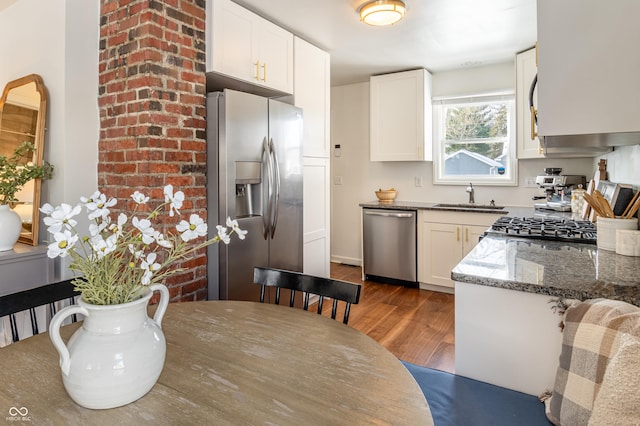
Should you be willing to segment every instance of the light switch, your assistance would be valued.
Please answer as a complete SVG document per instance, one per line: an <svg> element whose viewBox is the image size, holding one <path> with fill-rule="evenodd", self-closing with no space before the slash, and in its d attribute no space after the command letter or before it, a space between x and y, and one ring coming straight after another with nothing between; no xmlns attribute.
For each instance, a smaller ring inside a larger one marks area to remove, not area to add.
<svg viewBox="0 0 640 426"><path fill-rule="evenodd" d="M334 184L337 185L342 185L343 183L343 181L342 176L335 176L334 179Z"/></svg>
<svg viewBox="0 0 640 426"><path fill-rule="evenodd" d="M341 155L341 146L340 144L336 144L334 148L334 153L335 157L340 157Z"/></svg>

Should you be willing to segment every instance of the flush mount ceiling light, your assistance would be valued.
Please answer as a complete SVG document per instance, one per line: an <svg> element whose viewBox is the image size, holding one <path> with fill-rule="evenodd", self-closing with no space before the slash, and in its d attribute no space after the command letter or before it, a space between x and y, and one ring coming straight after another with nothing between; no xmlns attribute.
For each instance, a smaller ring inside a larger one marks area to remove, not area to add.
<svg viewBox="0 0 640 426"><path fill-rule="evenodd" d="M380 26L392 25L399 21L404 17L406 10L406 6L403 0L374 0L363 5L360 10L360 16L362 21L369 25Z"/></svg>

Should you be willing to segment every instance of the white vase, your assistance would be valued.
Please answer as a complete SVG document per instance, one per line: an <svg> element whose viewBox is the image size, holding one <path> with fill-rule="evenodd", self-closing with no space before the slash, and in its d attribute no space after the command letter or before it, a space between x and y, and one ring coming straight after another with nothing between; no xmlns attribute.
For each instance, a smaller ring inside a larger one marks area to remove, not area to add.
<svg viewBox="0 0 640 426"><path fill-rule="evenodd" d="M0 251L5 251L12 250L20 235L22 224L20 216L15 212L6 204L0 204Z"/></svg>
<svg viewBox="0 0 640 426"><path fill-rule="evenodd" d="M67 392L76 403L84 407L94 409L106 409L125 405L134 401L145 395L157 381L163 368L166 351L166 343L161 327L161 322L168 304L169 293L165 285L151 285L143 297L132 302L115 305L93 305L85 302L80 298L77 305L73 305L60 310L53 318L50 324L50 337L59 354L63 383ZM81 314L85 316L82 327L77 330L65 345L60 335L59 329L63 321L72 314ZM153 319L147 316L147 305L154 291L160 291L161 297Z"/></svg>

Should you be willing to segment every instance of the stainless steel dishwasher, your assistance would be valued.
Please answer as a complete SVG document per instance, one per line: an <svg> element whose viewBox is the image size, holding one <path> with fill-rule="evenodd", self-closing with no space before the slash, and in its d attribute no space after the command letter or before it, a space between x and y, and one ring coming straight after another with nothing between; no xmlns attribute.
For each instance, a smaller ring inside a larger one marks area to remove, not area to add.
<svg viewBox="0 0 640 426"><path fill-rule="evenodd" d="M417 210L406 210L363 208L363 267L365 279L417 287Z"/></svg>

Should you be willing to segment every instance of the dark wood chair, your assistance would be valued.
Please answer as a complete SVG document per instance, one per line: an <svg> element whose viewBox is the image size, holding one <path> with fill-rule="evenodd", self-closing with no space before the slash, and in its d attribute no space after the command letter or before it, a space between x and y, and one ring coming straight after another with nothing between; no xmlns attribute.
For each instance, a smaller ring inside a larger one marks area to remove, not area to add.
<svg viewBox="0 0 640 426"><path fill-rule="evenodd" d="M14 343L20 340L15 314L22 311L29 311L33 335L38 334L40 329L36 314L36 308L42 306L48 306L51 318L56 312L56 302L61 300L68 299L73 302L74 297L79 295L80 293L74 290L74 286L71 279L3 296L0 297L0 318L9 316L12 335L12 340ZM74 315L71 319L74 323L77 319Z"/></svg>
<svg viewBox="0 0 640 426"><path fill-rule="evenodd" d="M303 309L308 311L310 294L319 296L317 313L321 314L324 298L328 297L333 299L331 319L336 319L338 301L344 301L346 305L343 320L344 325L348 323L351 305L359 302L361 286L356 284L322 277L307 275L301 273L260 267L254 267L254 283L261 285L260 302L264 304L265 296L265 290L267 286L276 288L275 305L280 303L280 288L291 290L289 306L294 308L295 295L299 290L303 295Z"/></svg>

